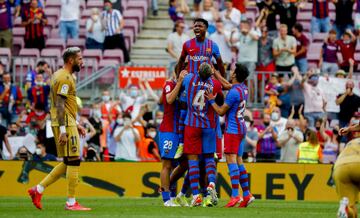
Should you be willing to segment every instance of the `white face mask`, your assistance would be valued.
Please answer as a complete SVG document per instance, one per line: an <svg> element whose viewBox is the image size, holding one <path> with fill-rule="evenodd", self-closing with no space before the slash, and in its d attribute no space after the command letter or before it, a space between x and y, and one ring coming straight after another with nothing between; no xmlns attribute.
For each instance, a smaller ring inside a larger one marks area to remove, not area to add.
<svg viewBox="0 0 360 218"><path fill-rule="evenodd" d="M35 152L37 155L41 155L41 153L42 153L40 148L36 148Z"/></svg>
<svg viewBox="0 0 360 218"><path fill-rule="evenodd" d="M124 126L130 126L131 124L131 119L127 118L125 118L123 122L124 124Z"/></svg>
<svg viewBox="0 0 360 218"><path fill-rule="evenodd" d="M274 122L275 121L279 120L280 116L278 112L274 112L271 114L271 118Z"/></svg>
<svg viewBox="0 0 360 218"><path fill-rule="evenodd" d="M250 127L250 122L245 122L246 128L249 129Z"/></svg>
<svg viewBox="0 0 360 218"><path fill-rule="evenodd" d="M102 100L105 102L109 102L110 100L110 96L102 96Z"/></svg>
<svg viewBox="0 0 360 218"><path fill-rule="evenodd" d="M94 117L97 118L101 118L101 111L99 110L94 110L93 113Z"/></svg>
<svg viewBox="0 0 360 218"><path fill-rule="evenodd" d="M42 82L35 82L35 85L38 86L43 86L44 83Z"/></svg>
<svg viewBox="0 0 360 218"><path fill-rule="evenodd" d="M159 124L161 124L163 120L163 119L158 118L157 120L156 118L156 123Z"/></svg>
<svg viewBox="0 0 360 218"><path fill-rule="evenodd" d="M35 112L36 116L40 116L44 115L45 112L44 111L38 112L37 111Z"/></svg>
<svg viewBox="0 0 360 218"><path fill-rule="evenodd" d="M130 92L130 96L134 98L138 96L138 90L134 89L131 89Z"/></svg>
<svg viewBox="0 0 360 218"><path fill-rule="evenodd" d="M123 125L124 124L124 120L122 118L118 118L116 122L118 123L116 124Z"/></svg>
<svg viewBox="0 0 360 218"><path fill-rule="evenodd" d="M154 131L149 132L148 134L151 138L155 138L156 136L156 132Z"/></svg>
<svg viewBox="0 0 360 218"><path fill-rule="evenodd" d="M97 15L92 15L92 17L91 15L92 19L96 22L98 20L99 16Z"/></svg>
<svg viewBox="0 0 360 218"><path fill-rule="evenodd" d="M350 124L355 125L359 124L360 120L355 119L350 122L352 123Z"/></svg>

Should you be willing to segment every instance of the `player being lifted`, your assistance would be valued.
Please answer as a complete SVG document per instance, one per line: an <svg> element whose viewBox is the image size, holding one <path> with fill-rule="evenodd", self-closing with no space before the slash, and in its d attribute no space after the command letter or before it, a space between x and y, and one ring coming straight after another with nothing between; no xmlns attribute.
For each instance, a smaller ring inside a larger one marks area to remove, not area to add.
<svg viewBox="0 0 360 218"><path fill-rule="evenodd" d="M335 182L337 192L338 196L341 200L340 205L338 212L338 218L350 218L357 217L357 209L356 204L358 197L359 193L360 181L360 138L356 138L351 141L346 145L345 149L341 152L336 161L334 167L334 171L333 175ZM349 127L343 128L339 131L340 135L345 135L352 132L360 131L360 123Z"/></svg>
<svg viewBox="0 0 360 218"><path fill-rule="evenodd" d="M65 210L92 210L89 208L83 207L75 200L76 188L79 182L80 150L79 143L80 145L79 132L81 136L85 136L85 129L76 123L77 106L76 97L76 84L73 75L74 72L79 72L83 64L81 50L77 47L71 47L66 49L63 55L64 64L63 68L55 72L51 78L51 92L50 96L51 100L51 106L50 111L52 128L56 142L57 151L58 157L63 157L63 162L59 164L36 186L28 190L28 192L32 199L32 201L36 208L42 209L41 200L42 194L47 187L57 181L62 175L66 173L66 177L68 181L68 185L67 192L68 198L65 206Z"/></svg>
<svg viewBox="0 0 360 218"><path fill-rule="evenodd" d="M214 159L214 154L216 150L216 142L215 138L216 134L215 129L215 122L216 114L204 95L206 90L210 90L215 95L221 92L221 86L219 82L211 78L212 72L211 66L206 63L200 64L199 74L189 74L184 78L183 85L186 94L187 112L185 121L184 144L184 154L186 154L188 158L190 186L194 197L190 206L200 206L202 202L202 198L199 194L199 155L201 155L205 162L206 173L208 181L208 196L206 200L208 202L207 206L211 206L211 202L213 202L217 199L215 187L216 173L216 167Z"/></svg>
<svg viewBox="0 0 360 218"><path fill-rule="evenodd" d="M161 179L161 183L162 197L164 202L164 206L179 206L170 200L170 174L173 160L179 158L177 154L179 143L179 127L180 107L179 103L177 99L182 85L183 80L187 73L186 71L182 71L176 81L175 77L171 80L166 81L163 89L162 100L164 107L164 118L159 128L159 132L160 142L159 148L161 152L162 164Z"/></svg>
<svg viewBox="0 0 360 218"><path fill-rule="evenodd" d="M244 148L242 143L241 143L246 134L246 127L244 119L244 114L246 107L246 103L248 96L248 89L244 82L250 73L247 68L241 64L237 64L235 70L230 74L231 88L226 97L225 102L222 106L218 106L215 101L215 97L213 93L207 91L205 95L216 112L221 116L226 115L224 139L225 148L224 151L230 174L232 189L231 199L225 207L233 207L240 202L240 207L246 207L256 199L251 194L249 190L248 180L248 176L242 160L242 156ZM243 191L243 200L239 194L239 180ZM229 88L230 84L227 85Z"/></svg>

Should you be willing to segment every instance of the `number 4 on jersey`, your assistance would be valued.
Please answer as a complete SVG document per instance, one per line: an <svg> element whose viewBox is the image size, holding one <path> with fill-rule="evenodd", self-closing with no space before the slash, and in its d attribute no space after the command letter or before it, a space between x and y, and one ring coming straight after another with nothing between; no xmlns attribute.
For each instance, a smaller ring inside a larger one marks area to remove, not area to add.
<svg viewBox="0 0 360 218"><path fill-rule="evenodd" d="M205 95L205 90L199 90L196 94L194 100L193 98L193 103L192 105L199 108L201 112L203 110L206 104L205 102L205 98L204 93Z"/></svg>

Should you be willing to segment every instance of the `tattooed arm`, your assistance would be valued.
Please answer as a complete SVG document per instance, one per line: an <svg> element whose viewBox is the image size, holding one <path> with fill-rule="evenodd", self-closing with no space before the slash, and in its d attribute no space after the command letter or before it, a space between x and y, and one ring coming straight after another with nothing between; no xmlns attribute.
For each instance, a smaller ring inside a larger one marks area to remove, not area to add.
<svg viewBox="0 0 360 218"><path fill-rule="evenodd" d="M60 145L66 145L68 138L67 140L67 136L65 124L65 102L66 98L60 95L58 95L55 103L57 111L57 117L58 123L60 127L60 135L58 140Z"/></svg>

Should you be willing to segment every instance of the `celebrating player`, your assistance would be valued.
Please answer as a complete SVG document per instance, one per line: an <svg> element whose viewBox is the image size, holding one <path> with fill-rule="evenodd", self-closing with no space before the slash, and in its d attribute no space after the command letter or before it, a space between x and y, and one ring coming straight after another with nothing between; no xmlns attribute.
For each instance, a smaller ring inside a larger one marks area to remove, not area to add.
<svg viewBox="0 0 360 218"><path fill-rule="evenodd" d="M359 194L360 174L359 170L360 166L360 138L356 138L351 141L346 145L344 150L340 154L334 166L334 172L333 176L335 181L336 188L338 196L341 200L340 205L338 212L338 218L348 218L357 217L357 209L356 204ZM339 131L340 135L345 135L349 133L355 131L360 131L360 123L349 127L343 128Z"/></svg>
<svg viewBox="0 0 360 218"><path fill-rule="evenodd" d="M198 74L200 65L203 63L211 64L211 61L213 57L215 58L221 74L223 77L225 74L225 70L223 66L223 63L221 58L219 49L216 43L211 40L206 38L206 34L208 26L208 22L204 19L200 18L195 18L194 23L193 29L194 29L195 38L189 40L183 44L183 49L177 65L176 70L177 74L179 74L184 64L187 57L188 57L188 72L191 73Z"/></svg>
<svg viewBox="0 0 360 218"><path fill-rule="evenodd" d="M248 94L248 90L244 82L250 73L247 68L241 64L237 64L234 72L230 76L232 87L226 97L225 103L221 107L216 104L215 97L212 92L207 92L205 95L216 112L221 116L226 114L226 118L224 139L225 149L224 151L230 174L232 189L232 193L231 198L226 207L233 207L240 202L240 207L247 207L255 199L250 193L248 185L248 176L242 160L243 148L242 140L246 134L246 127L244 119L244 115ZM239 179L243 192L243 200L239 195Z"/></svg>
<svg viewBox="0 0 360 218"><path fill-rule="evenodd" d="M187 71L182 71L179 76L178 81L172 80L166 81L164 86L163 91L162 101L164 105L164 118L161 124L159 129L160 133L160 143L159 147L161 152L162 163L161 180L162 197L164 202L164 206L178 206L174 202L170 200L170 173L172 166L172 160L180 157L175 157L178 149L179 141L178 128L179 130L179 118L180 114L179 105L177 98L184 78L187 74Z"/></svg>
<svg viewBox="0 0 360 218"><path fill-rule="evenodd" d="M214 154L216 150L216 142L215 138L216 134L215 130L216 124L215 122L216 114L212 107L209 104L204 95L206 90L212 91L215 95L221 92L221 86L218 81L211 79L212 70L210 65L206 63L200 64L199 75L195 74L190 74L185 77L183 82L183 86L187 95L187 113L185 121L184 146L184 153L187 154L188 159L190 184L192 190L193 198L190 206L200 206L202 202L202 198L199 194L199 155L202 154L205 162L207 178L209 183L207 189L209 195L206 200L207 204L206 206L212 206L212 202L217 201L215 186L216 174L216 168L214 158Z"/></svg>
<svg viewBox="0 0 360 218"><path fill-rule="evenodd" d="M58 180L62 175L66 173L66 177L68 181L68 197L65 208L67 210L90 210L92 209L81 206L75 199L76 188L79 182L80 150L79 144L80 144L79 132L81 136L85 136L85 129L76 123L77 106L76 97L76 84L73 75L74 72L79 72L83 64L81 50L77 47L71 47L66 49L63 55L64 67L53 74L51 81L51 92L50 96L51 100L51 106L50 111L52 128L56 142L57 151L58 157L63 157L63 162L59 164L36 186L28 190L28 192L32 199L32 201L36 208L42 209L41 200L44 189Z"/></svg>

